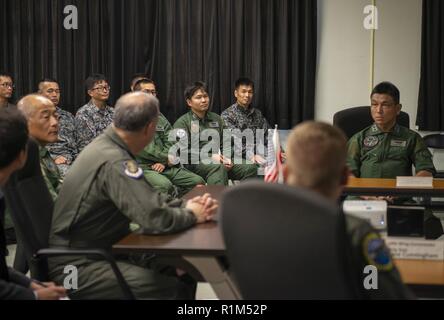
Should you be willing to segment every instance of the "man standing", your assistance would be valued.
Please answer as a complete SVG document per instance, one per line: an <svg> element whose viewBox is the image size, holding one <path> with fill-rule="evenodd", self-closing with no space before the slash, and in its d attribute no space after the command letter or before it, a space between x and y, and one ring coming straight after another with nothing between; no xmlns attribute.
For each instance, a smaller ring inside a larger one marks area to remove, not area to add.
<svg viewBox="0 0 444 320"><path fill-rule="evenodd" d="M172 127L170 123L162 113L160 113L156 129L156 133L152 143L146 146L142 152L138 154L136 158L144 172L145 177L154 188L162 192L175 196L182 196L191 190L197 185L205 185L205 181L199 176L182 167L177 164L173 164L173 159L168 155L173 143L168 140L168 135ZM156 97L157 93L155 85L153 81L147 78L142 78L135 82L134 87L134 91L141 91Z"/></svg>
<svg viewBox="0 0 444 320"><path fill-rule="evenodd" d="M57 195L63 181L58 169L45 145L58 141L58 116L55 105L47 98L36 94L31 94L23 98L18 102L17 106L24 114L27 119L29 132L30 136L34 138L39 143L40 162L43 175L49 190L54 200L57 198Z"/></svg>
<svg viewBox="0 0 444 320"><path fill-rule="evenodd" d="M178 138L183 139L188 138L188 147L189 163L186 167L193 172L204 178L209 185L228 185L228 179L241 180L257 176L257 166L252 163L233 164L231 159L232 155L230 143L227 139L231 139L231 135L224 131L227 129L222 118L218 115L209 111L210 98L207 91L206 85L202 82L196 82L186 88L184 93L187 104L191 110L187 113L178 119L174 125ZM217 133L217 137L213 137L210 141L205 139L210 137L213 133ZM206 163L208 158L212 163ZM202 156L206 158L202 160Z"/></svg>
<svg viewBox="0 0 444 320"><path fill-rule="evenodd" d="M284 178L288 185L306 188L315 191L335 204L347 182L349 172L346 163L346 139L344 134L337 128L325 123L305 122L295 127L290 134L287 145L287 162L284 168ZM412 298L413 296L402 282L400 275L394 264L389 251L378 232L365 221L355 217L346 215L346 226L350 247L349 262L355 272L349 276L354 278L356 284L363 284L363 271L366 265L374 265L378 270L378 290L361 290L361 299L399 299Z"/></svg>
<svg viewBox="0 0 444 320"><path fill-rule="evenodd" d="M0 72L0 109L3 108L7 108L14 107L14 105L9 102L12 96L14 88L13 77L9 74L4 72Z"/></svg>
<svg viewBox="0 0 444 320"><path fill-rule="evenodd" d="M174 204L167 202L167 196L155 191L144 178L143 171L134 159L152 139L155 134L159 114L158 101L155 97L139 92L123 95L116 103L113 125L84 149L71 168L71 172L67 177L55 206L51 230L50 243L51 247L92 248L101 248L108 250L119 240L130 233L129 225L131 220L141 226L141 232L156 234L175 232L209 220L218 208L217 202L207 195L195 198L183 205L176 200ZM118 299L123 297L112 270L105 262L76 257L51 258L50 267L51 278L59 282L65 278L64 267L69 264L75 266L78 271L78 289L74 290L71 297L81 299ZM183 298L192 298L194 285L188 285L171 273L161 273L135 264L126 259L121 259L117 263L125 279L136 297L141 299L160 298L166 299Z"/></svg>
<svg viewBox="0 0 444 320"><path fill-rule="evenodd" d="M60 90L59 85L56 80L46 78L41 80L38 85L38 93L51 100L54 105L59 116L59 140L55 143L47 145L47 147L57 166L62 177L64 177L71 164L75 159L78 153L77 144L77 137L74 117L70 112L66 111L59 107L60 99Z"/></svg>
<svg viewBox="0 0 444 320"><path fill-rule="evenodd" d="M0 108L0 208L0 212L4 212L5 208L5 200L1 189L5 186L10 176L17 170L21 169L25 164L27 156L27 152L26 148L28 139L28 132L26 119L17 109ZM0 223L0 300L56 300L65 296L65 289L62 287L57 287L52 283L45 283L45 287L11 268L7 267L5 259L6 251L6 243L1 222Z"/></svg>
<svg viewBox="0 0 444 320"><path fill-rule="evenodd" d="M236 81L234 94L237 102L222 112L221 116L228 128L233 130L234 137L237 137L235 145L235 150L240 150L243 158L258 164L264 164L266 161L262 156L258 154L258 150L255 148L257 144L261 142L265 144L269 126L267 121L259 110L251 106L254 93L254 85L253 81L247 78L240 78ZM251 130L254 138L253 144L243 144L241 133L246 130ZM259 135L262 141L256 141L256 131L261 129L263 133Z"/></svg>
<svg viewBox="0 0 444 320"><path fill-rule="evenodd" d="M433 163L431 154L420 135L413 131L397 124L397 117L401 110L400 97L399 91L392 83L386 82L382 82L375 87L371 94L371 114L374 121L374 124L354 135L348 142L348 153L347 162L353 175L362 178L394 178L398 176L412 176L412 166L414 164L417 176L431 176L436 172Z"/></svg>
<svg viewBox="0 0 444 320"><path fill-rule="evenodd" d="M78 149L80 153L88 144L105 130L112 122L114 111L111 107L106 104L110 93L110 87L104 75L98 74L94 74L86 79L86 89L88 94L91 98L89 102L78 110L75 117L78 137Z"/></svg>

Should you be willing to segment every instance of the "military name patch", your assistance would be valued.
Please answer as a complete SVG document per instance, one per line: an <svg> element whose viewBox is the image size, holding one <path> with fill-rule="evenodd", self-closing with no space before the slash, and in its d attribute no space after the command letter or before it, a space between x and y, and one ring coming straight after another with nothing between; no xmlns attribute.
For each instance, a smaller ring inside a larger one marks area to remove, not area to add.
<svg viewBox="0 0 444 320"><path fill-rule="evenodd" d="M156 128L156 132L157 131L163 132L164 131L164 127L163 126L159 126L159 124Z"/></svg>
<svg viewBox="0 0 444 320"><path fill-rule="evenodd" d="M219 128L219 123L215 121L216 122L210 122L209 125L210 128Z"/></svg>
<svg viewBox="0 0 444 320"><path fill-rule="evenodd" d="M364 256L368 264L376 267L380 271L391 271L393 268L393 264L391 256L389 251L385 244L383 239L382 239L375 233L370 233L365 237L363 245L363 250Z"/></svg>
<svg viewBox="0 0 444 320"><path fill-rule="evenodd" d="M374 136L369 136L364 139L363 143L365 147L371 148L375 146L379 143L379 141L378 137Z"/></svg>
<svg viewBox="0 0 444 320"><path fill-rule="evenodd" d="M126 175L130 177L135 179L139 179L143 174L143 171L134 160L131 160L124 162L124 166L125 170L124 171Z"/></svg>
<svg viewBox="0 0 444 320"><path fill-rule="evenodd" d="M390 145L390 146L395 147L406 147L407 145L407 141L403 140L393 140L395 139L391 140Z"/></svg>
<svg viewBox="0 0 444 320"><path fill-rule="evenodd" d="M178 129L176 132L177 137L181 139L186 137L186 135L187 135L185 130L183 129Z"/></svg>

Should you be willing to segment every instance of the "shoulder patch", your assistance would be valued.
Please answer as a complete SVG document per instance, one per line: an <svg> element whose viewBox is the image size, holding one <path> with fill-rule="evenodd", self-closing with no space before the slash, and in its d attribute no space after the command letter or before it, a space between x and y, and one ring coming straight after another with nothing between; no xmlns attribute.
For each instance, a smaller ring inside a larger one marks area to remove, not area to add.
<svg viewBox="0 0 444 320"><path fill-rule="evenodd" d="M364 147L371 148L375 146L379 143L379 141L378 137L374 136L368 136L363 140Z"/></svg>
<svg viewBox="0 0 444 320"><path fill-rule="evenodd" d="M389 251L385 244L384 240L376 233L372 232L367 235L364 239L362 248L363 250L364 257L367 263L376 267L378 271L391 271L393 268L393 262Z"/></svg>
<svg viewBox="0 0 444 320"><path fill-rule="evenodd" d="M186 137L186 131L183 129L177 129L176 133L177 137L181 139Z"/></svg>
<svg viewBox="0 0 444 320"><path fill-rule="evenodd" d="M134 160L130 160L125 162L124 163L124 173L128 176L135 179L138 179L143 176L143 171Z"/></svg>

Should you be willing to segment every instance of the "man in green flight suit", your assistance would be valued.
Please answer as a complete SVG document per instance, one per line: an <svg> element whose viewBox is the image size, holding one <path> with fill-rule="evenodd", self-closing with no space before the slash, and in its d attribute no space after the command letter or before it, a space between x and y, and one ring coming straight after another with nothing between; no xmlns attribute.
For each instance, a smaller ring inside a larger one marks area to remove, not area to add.
<svg viewBox="0 0 444 320"><path fill-rule="evenodd" d="M329 124L309 121L296 126L290 133L287 144L287 161L284 167L284 178L287 184L292 186L306 188L318 193L336 204L348 179L349 171L346 164L346 138L342 131ZM345 263L352 272L348 275L357 288L357 296L361 299L406 299L415 297L403 283L399 273L393 261L389 250L377 231L366 221L346 214L345 219L349 253L345 259ZM378 271L378 284L377 289L365 289L363 283L368 273L364 273L364 268L370 265L375 267Z"/></svg>
<svg viewBox="0 0 444 320"><path fill-rule="evenodd" d="M205 185L205 181L199 176L184 168L181 168L178 164L174 165L174 159L169 155L169 151L174 142L168 141L168 135L172 127L170 123L162 113L160 113L156 129L156 133L153 142L146 146L142 152L138 154L136 158L144 172L145 177L154 188L162 192L167 193L173 196L182 196L193 189L197 185ZM136 81L133 86L134 91L141 91L157 97L157 93L155 84L151 79L144 77Z"/></svg>
<svg viewBox="0 0 444 320"><path fill-rule="evenodd" d="M398 125L396 119L400 112L402 107L400 103L400 94L396 86L388 82L383 82L375 86L371 94L371 114L374 121L374 124L354 135L348 142L348 152L347 163L353 176L363 178L395 178L398 176L412 176L412 165L415 165L416 176L432 176L435 172L432 156L430 152L419 134L409 129Z"/></svg>
<svg viewBox="0 0 444 320"><path fill-rule="evenodd" d="M62 178L55 163L46 147L47 144L53 143L58 141L59 123L59 116L53 103L47 98L43 96L35 94L31 94L23 98L18 102L17 106L24 114L27 119L30 136L38 142L40 154L40 162L44 179L53 198L55 200L63 182Z"/></svg>
<svg viewBox="0 0 444 320"><path fill-rule="evenodd" d="M211 219L218 206L217 202L207 195L191 199L184 205L179 201L167 202L169 197L154 190L144 177L143 172L135 160L135 155L140 153L155 135L159 113L158 100L151 95L139 92L125 94L116 102L113 124L83 150L74 163L64 182L55 206L50 235L50 247L95 248L110 249L114 243L130 233L130 221L134 222L141 226L139 232L154 234L170 233L186 229L198 223L203 223ZM175 269L171 268L156 271L147 267L146 261L118 257L117 264L134 295L140 299L181 299L194 298L195 284L177 277ZM80 257L60 257L50 259L50 276L56 283L63 283L65 278L64 269L69 264L77 269L79 287L70 293L70 297L76 299L122 299L122 293L110 267L106 262Z"/></svg>
<svg viewBox="0 0 444 320"><path fill-rule="evenodd" d="M232 159L231 140L231 136L222 119L219 115L209 111L210 99L206 85L202 82L196 82L186 88L184 94L187 104L191 110L176 121L174 125L176 136L183 142L185 141L188 145L186 152L188 156L186 167L206 180L207 184L212 185L228 185L228 179L239 180L256 177L258 166L251 162L246 161L240 164L233 163ZM185 158L181 155L181 161Z"/></svg>

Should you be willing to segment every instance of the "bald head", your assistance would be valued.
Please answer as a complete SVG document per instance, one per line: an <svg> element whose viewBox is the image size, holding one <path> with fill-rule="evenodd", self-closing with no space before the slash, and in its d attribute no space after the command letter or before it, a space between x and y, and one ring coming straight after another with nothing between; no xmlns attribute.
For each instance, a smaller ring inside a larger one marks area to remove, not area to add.
<svg viewBox="0 0 444 320"><path fill-rule="evenodd" d="M29 134L38 141L41 145L45 145L49 143L55 143L58 139L58 116L54 104L47 98L41 95L36 94L32 94L26 96L19 101L17 105L18 109L22 111L26 118L28 123Z"/></svg>
<svg viewBox="0 0 444 320"><path fill-rule="evenodd" d="M53 106L52 102L47 98L39 94L31 94L24 97L17 103L17 107L23 112L27 119L28 119L34 115L36 111L40 109L43 106Z"/></svg>
<svg viewBox="0 0 444 320"><path fill-rule="evenodd" d="M154 96L141 92L136 92L130 93L124 95L116 102L114 116L114 127L130 132L136 132L141 130L149 124L157 120L159 113L159 102Z"/></svg>
<svg viewBox="0 0 444 320"><path fill-rule="evenodd" d="M337 198L347 177L346 156L346 138L341 130L329 124L311 121L305 122L295 127L290 134L287 144L287 182L292 185L303 187L316 191L333 200Z"/></svg>

